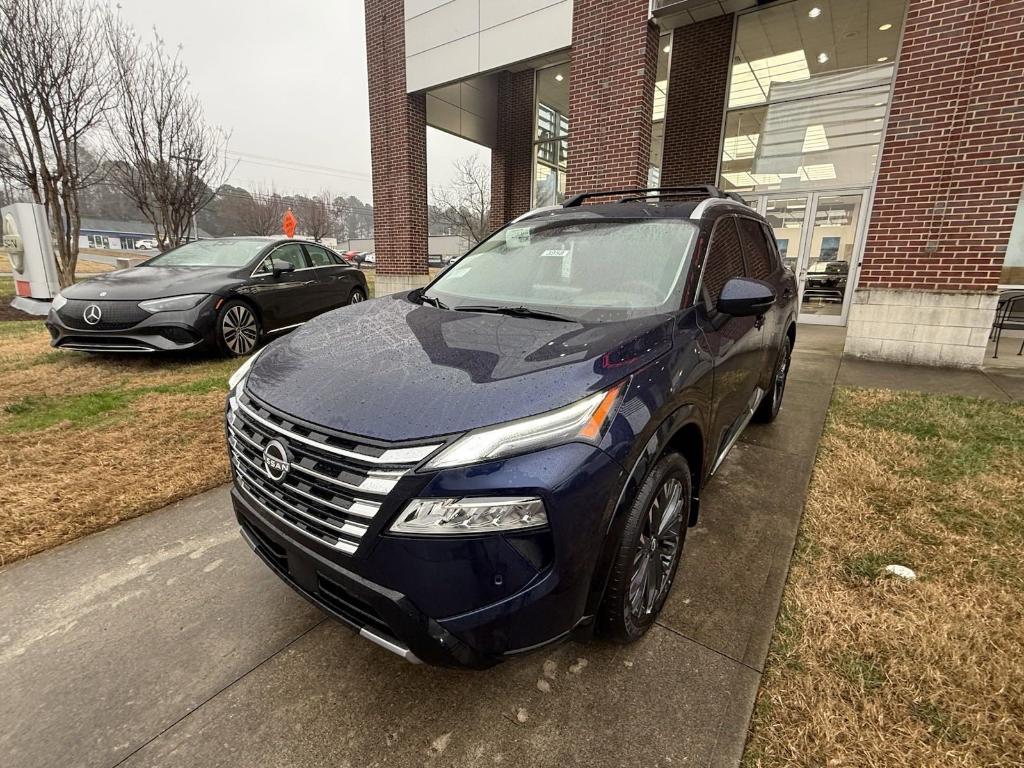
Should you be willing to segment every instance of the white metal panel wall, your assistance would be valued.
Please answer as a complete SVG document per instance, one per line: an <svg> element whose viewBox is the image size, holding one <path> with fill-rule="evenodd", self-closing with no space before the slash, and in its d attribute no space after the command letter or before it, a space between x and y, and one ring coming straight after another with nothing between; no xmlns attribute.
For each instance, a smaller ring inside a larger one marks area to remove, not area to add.
<svg viewBox="0 0 1024 768"><path fill-rule="evenodd" d="M408 91L414 92L455 81L568 47L571 43L572 0L405 0L406 71Z"/></svg>

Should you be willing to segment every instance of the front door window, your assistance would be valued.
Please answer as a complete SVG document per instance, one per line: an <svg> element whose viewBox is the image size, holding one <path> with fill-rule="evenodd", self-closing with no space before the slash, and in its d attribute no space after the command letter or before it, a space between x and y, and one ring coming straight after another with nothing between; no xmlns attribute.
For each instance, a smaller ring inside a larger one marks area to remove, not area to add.
<svg viewBox="0 0 1024 768"><path fill-rule="evenodd" d="M808 251L799 277L801 282L801 315L843 316L848 293L853 290L853 278L858 257L855 251L863 194L817 196L813 225L810 232Z"/></svg>

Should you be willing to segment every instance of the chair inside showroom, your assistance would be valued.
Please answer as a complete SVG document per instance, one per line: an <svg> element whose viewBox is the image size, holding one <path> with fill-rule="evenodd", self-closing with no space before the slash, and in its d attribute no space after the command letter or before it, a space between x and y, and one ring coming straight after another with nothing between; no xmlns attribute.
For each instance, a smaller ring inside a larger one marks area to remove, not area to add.
<svg viewBox="0 0 1024 768"><path fill-rule="evenodd" d="M998 358L999 345L1003 331L1024 331L1024 290L1010 290L1001 293L998 300L996 318L993 326L992 335L995 341L995 347L992 359ZM1024 350L1024 339L1021 344L1017 354L1021 355Z"/></svg>

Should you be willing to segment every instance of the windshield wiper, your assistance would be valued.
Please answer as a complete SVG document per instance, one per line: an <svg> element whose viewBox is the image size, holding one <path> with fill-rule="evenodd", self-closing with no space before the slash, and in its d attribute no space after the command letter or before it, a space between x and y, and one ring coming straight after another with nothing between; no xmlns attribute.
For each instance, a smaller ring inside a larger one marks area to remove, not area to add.
<svg viewBox="0 0 1024 768"><path fill-rule="evenodd" d="M460 305L452 308L456 311L463 311L486 312L521 317L530 317L565 322L579 322L574 319L566 316L522 306L480 305Z"/></svg>
<svg viewBox="0 0 1024 768"><path fill-rule="evenodd" d="M442 302L436 297L430 297L425 294L425 291L420 290L419 297L421 301L429 304L439 309L446 310L450 308Z"/></svg>

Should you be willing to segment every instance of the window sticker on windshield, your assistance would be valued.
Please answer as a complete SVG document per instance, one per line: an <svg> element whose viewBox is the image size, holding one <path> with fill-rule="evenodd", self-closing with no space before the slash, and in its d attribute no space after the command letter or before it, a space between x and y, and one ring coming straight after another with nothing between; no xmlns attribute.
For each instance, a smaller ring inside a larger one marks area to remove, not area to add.
<svg viewBox="0 0 1024 768"><path fill-rule="evenodd" d="M556 258L561 260L560 276L562 280L567 280L571 277L572 261L572 251L565 249L547 249L541 255L542 258Z"/></svg>
<svg viewBox="0 0 1024 768"><path fill-rule="evenodd" d="M508 228L505 235L506 244L513 247L520 247L529 245L531 232L529 228Z"/></svg>

